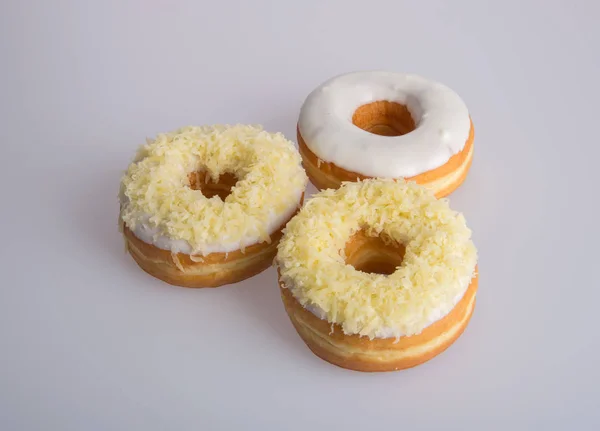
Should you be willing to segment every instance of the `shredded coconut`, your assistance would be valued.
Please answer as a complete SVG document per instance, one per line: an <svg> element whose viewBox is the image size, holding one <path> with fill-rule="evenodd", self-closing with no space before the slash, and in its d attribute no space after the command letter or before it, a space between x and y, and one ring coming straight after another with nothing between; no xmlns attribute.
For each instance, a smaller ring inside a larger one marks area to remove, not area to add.
<svg viewBox="0 0 600 431"><path fill-rule="evenodd" d="M327 189L315 195L287 225L279 245L276 261L284 288L288 288L302 306L322 310L325 319L332 324L340 324L345 334L357 334L371 338L380 337L383 331L390 337L410 336L419 333L430 324L449 313L468 288L475 271L477 254L464 218L461 214L451 210L446 200L437 200L430 191L412 182L387 179L370 179L355 183L345 182L339 190ZM386 236L406 247L403 263L390 276L360 272L345 262L343 255L346 244L350 237L362 228L370 236Z"/></svg>
<svg viewBox="0 0 600 431"><path fill-rule="evenodd" d="M274 216L281 215L299 203L296 191L305 189L307 178L301 166L301 158L294 145L281 134L268 133L259 126L219 126L185 127L170 133L161 134L141 147L121 182L121 218L130 229L135 229L136 223L147 223L158 229L158 233L171 239L188 241L192 249L190 254L209 255L208 244L223 242L232 243L239 242L242 249L257 242L271 241L267 226ZM200 190L189 188L188 173L204 171L215 183L223 173L231 173L237 177L238 181L224 201L217 196L207 199Z"/></svg>

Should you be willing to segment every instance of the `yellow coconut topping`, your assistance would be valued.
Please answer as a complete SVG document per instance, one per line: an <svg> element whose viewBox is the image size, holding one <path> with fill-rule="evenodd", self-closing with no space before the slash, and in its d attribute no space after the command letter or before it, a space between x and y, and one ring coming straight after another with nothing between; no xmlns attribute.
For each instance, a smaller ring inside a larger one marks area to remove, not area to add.
<svg viewBox="0 0 600 431"><path fill-rule="evenodd" d="M465 293L474 275L477 257L476 250L463 216L449 208L447 200L437 200L429 190L411 182L377 179L371 179L353 183L346 183L338 190L327 189L316 194L286 226L283 237L278 246L276 261L284 288L288 288L299 303L330 323L340 325L346 334L356 334L373 338L390 338L417 334L437 320L448 314ZM391 275L361 272L345 262L344 249L351 236L359 230L405 246L405 254L401 263Z"/></svg>
<svg viewBox="0 0 600 431"><path fill-rule="evenodd" d="M300 197L308 179L301 165L301 159L293 144L280 133L268 133L259 126L225 126L185 127L170 133L161 134L141 148L123 178L121 185L121 217L127 227L135 231L142 224L154 233L154 237L163 236L171 240L182 240L189 244L189 254L208 254L221 244L234 244L240 248L259 242L270 241L269 235L285 221L281 219L299 204ZM207 198L198 190L191 189L188 175L194 172L204 172L207 180L217 181L222 174L233 174L238 180L224 200L217 196Z"/></svg>

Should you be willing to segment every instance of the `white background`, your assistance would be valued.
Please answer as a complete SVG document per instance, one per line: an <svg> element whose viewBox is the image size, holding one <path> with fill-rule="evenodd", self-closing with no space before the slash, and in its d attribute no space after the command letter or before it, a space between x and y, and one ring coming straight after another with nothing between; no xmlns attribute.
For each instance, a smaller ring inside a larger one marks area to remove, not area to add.
<svg viewBox="0 0 600 431"><path fill-rule="evenodd" d="M0 430L175 430L534 429L597 430L600 426L599 280L598 173L600 138L600 3L595 1L291 1L13 1L0 5L0 270ZM336 368L312 355L296 334L282 309L273 269L244 282L218 289L192 290L171 287L144 274L125 253L117 228L117 193L120 176L144 138L188 124L260 123L295 140L295 123L304 97L318 84L336 74L367 68L413 72L445 82L466 100L476 128L475 159L467 182L451 196L451 206L465 213L480 253L480 286L476 311L464 335L444 354L417 368L396 373L364 374Z"/></svg>

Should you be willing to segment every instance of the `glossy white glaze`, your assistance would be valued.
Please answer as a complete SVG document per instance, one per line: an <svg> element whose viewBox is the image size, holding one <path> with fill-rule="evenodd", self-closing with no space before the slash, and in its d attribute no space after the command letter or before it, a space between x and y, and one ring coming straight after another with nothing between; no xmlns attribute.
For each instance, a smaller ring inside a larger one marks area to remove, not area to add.
<svg viewBox="0 0 600 431"><path fill-rule="evenodd" d="M470 131L470 118L466 105L454 91L442 84L414 75L380 71L350 73L332 78L314 90L307 98L302 107L298 124L299 131L310 150L319 158L350 171L373 177L411 177L441 166L464 147ZM352 116L358 107L376 101L387 101L399 103L407 107L416 125L416 129L404 135L391 137L372 134L352 124Z"/></svg>

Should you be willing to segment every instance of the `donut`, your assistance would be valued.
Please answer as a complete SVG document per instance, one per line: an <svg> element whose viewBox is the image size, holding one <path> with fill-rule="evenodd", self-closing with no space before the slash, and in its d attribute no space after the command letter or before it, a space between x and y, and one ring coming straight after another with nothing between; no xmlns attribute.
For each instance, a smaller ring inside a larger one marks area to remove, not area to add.
<svg viewBox="0 0 600 431"><path fill-rule="evenodd" d="M187 287L215 287L243 280L264 270L272 264L282 229L302 204L305 189L308 179L301 165L301 159L294 145L281 134L268 133L259 126L219 126L187 127L159 135L142 147L121 180L119 221L128 252L142 269L153 276L170 284Z"/></svg>
<svg viewBox="0 0 600 431"><path fill-rule="evenodd" d="M401 178L418 183L434 191L437 197L446 196L456 189L465 179L473 157L474 128L465 104L456 93L444 85L415 75L378 71L349 73L332 78L315 89L306 99L301 109L297 127L298 143L304 166L312 183L319 189L338 188L342 182L376 177L389 178Z"/></svg>
<svg viewBox="0 0 600 431"><path fill-rule="evenodd" d="M285 227L275 260L278 271L280 292L284 306L295 329L314 354L327 361L344 368L360 371L393 371L416 366L436 356L452 344L463 332L473 312L478 282L477 253L464 217L450 208L446 200L438 200L431 191L413 182L390 179L368 179L357 182L346 182L338 189L326 189L314 195Z"/></svg>

